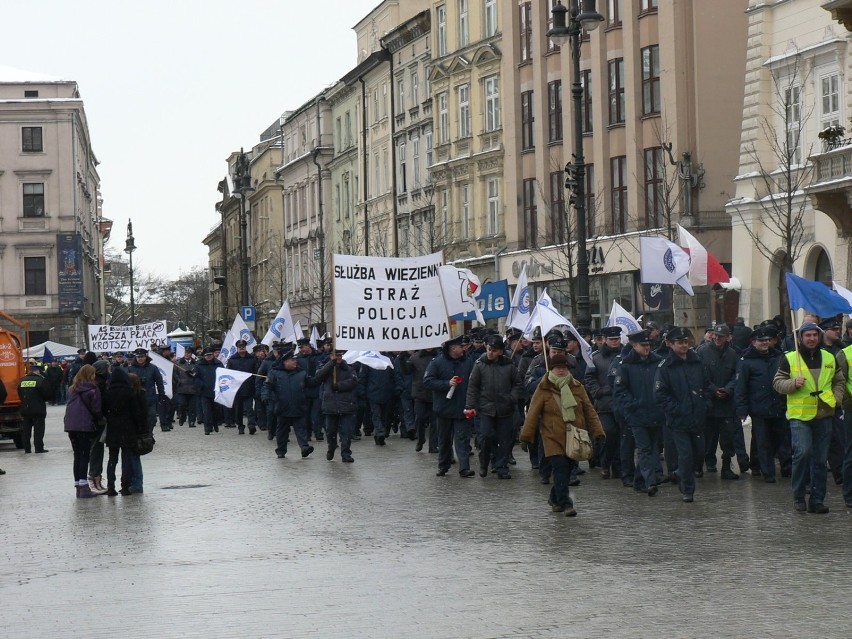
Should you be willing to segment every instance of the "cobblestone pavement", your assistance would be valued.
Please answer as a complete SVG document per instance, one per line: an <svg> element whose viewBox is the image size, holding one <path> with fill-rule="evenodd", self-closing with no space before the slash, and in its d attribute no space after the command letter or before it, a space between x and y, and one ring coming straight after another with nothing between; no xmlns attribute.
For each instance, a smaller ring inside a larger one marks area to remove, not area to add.
<svg viewBox="0 0 852 639"><path fill-rule="evenodd" d="M549 512L546 491L519 449L512 482L488 478L435 477L436 456L414 451L414 442L393 437L380 449L368 437L354 445L355 464L325 461L323 442L310 458L277 459L264 434L240 436L232 429L205 438L202 428L158 432L156 450L144 459L145 495L78 500L73 497L70 444L62 431L63 407L51 407L48 416L47 455L25 455L8 444L0 445L0 466L9 473L0 478L0 637L205 637L666 637L849 636L851 518L836 487L830 487L828 516L793 514L789 484L768 485L756 477L721 483L717 474L699 480L695 504L684 504L668 484L652 499L588 472L575 492L579 517L569 518Z"/></svg>

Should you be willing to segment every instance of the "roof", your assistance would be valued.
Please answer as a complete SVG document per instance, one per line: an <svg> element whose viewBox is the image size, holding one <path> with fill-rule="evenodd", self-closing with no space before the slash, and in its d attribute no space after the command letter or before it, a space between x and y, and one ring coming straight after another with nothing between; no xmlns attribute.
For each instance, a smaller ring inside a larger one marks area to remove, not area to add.
<svg viewBox="0 0 852 639"><path fill-rule="evenodd" d="M12 84L27 83L57 83L74 82L72 81L57 77L0 65L0 83Z"/></svg>

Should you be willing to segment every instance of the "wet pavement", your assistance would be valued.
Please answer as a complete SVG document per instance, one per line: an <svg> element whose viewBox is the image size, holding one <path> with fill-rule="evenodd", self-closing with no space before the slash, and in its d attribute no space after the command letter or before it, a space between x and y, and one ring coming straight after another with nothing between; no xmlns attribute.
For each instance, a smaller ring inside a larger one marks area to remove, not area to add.
<svg viewBox="0 0 852 639"><path fill-rule="evenodd" d="M0 519L0 637L206 637L720 637L787 636L844 637L850 634L852 512L845 508L838 487L829 486L828 516L793 514L788 483L770 485L748 475L737 482L721 482L717 473L698 480L695 504L682 504L674 487L665 484L656 498L638 495L592 470L574 491L579 517L571 518L549 512L547 492L519 449L511 482L488 478L435 477L436 455L414 452L414 442L391 437L382 449L367 438L353 445L355 464L326 461L322 441L310 458L277 459L264 433L239 436L232 428L206 438L201 428L156 432L156 450L144 458L145 494L80 500L74 498L71 448L62 430L63 407L50 407L46 455L25 455L10 444L0 445Z"/></svg>

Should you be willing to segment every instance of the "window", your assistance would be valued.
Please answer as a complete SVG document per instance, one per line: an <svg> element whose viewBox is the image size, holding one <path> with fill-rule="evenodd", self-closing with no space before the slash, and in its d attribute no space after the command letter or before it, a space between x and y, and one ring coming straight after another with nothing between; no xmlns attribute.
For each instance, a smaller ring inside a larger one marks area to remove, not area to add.
<svg viewBox="0 0 852 639"><path fill-rule="evenodd" d="M789 86L785 91L785 117L786 139L785 157L784 162L788 165L799 165L801 162L801 136L802 130L800 117L801 117L800 87L796 86Z"/></svg>
<svg viewBox="0 0 852 639"><path fill-rule="evenodd" d="M533 91L526 91L521 94L521 109L522 131L522 150L528 150L534 148L534 131L533 126L534 122L533 105Z"/></svg>
<svg viewBox="0 0 852 639"><path fill-rule="evenodd" d="M626 162L625 156L611 158L611 187L612 209L612 232L617 233L622 233L626 232L627 203Z"/></svg>
<svg viewBox="0 0 852 639"><path fill-rule="evenodd" d="M398 146L398 163L399 167L398 174L398 193L401 194L407 192L406 183L406 146L405 142L400 142Z"/></svg>
<svg viewBox="0 0 852 639"><path fill-rule="evenodd" d="M585 165L585 175L584 179L585 187L584 193L585 199L585 211L586 217L587 237L594 237L596 233L596 211L595 176L593 163Z"/></svg>
<svg viewBox="0 0 852 639"><path fill-rule="evenodd" d="M840 106L839 77L836 73L832 75L821 78L820 82L821 92L821 129L831 126L836 126L840 124Z"/></svg>
<svg viewBox="0 0 852 639"><path fill-rule="evenodd" d="M469 85L462 85L458 87L458 104L459 110L458 114L459 122L459 138L468 138L471 134L470 94L470 90Z"/></svg>
<svg viewBox="0 0 852 639"><path fill-rule="evenodd" d="M561 79L548 83L548 105L549 127L549 142L556 142L562 140L562 84Z"/></svg>
<svg viewBox="0 0 852 639"><path fill-rule="evenodd" d="M387 98L388 96L388 83L383 81L382 86L382 116L385 117L387 116L388 102Z"/></svg>
<svg viewBox="0 0 852 639"><path fill-rule="evenodd" d="M24 93L24 97L27 98L38 98L39 94L38 90L25 90Z"/></svg>
<svg viewBox="0 0 852 639"><path fill-rule="evenodd" d="M461 233L463 238L469 238L471 234L471 230L470 203L470 184L464 184L461 189L461 217L462 229Z"/></svg>
<svg viewBox="0 0 852 639"><path fill-rule="evenodd" d="M45 213L44 183L23 183L23 217L43 217Z"/></svg>
<svg viewBox="0 0 852 639"><path fill-rule="evenodd" d="M437 21L437 50L438 56L443 56L447 54L447 35L446 12L446 7L442 5L436 8Z"/></svg>
<svg viewBox="0 0 852 639"><path fill-rule="evenodd" d="M372 196L377 197L381 190L380 180L379 159L379 154L374 152L374 163L372 168L373 172L373 191Z"/></svg>
<svg viewBox="0 0 852 639"><path fill-rule="evenodd" d="M444 237L449 241L449 216L448 199L449 201L448 191L441 191L441 207L442 225Z"/></svg>
<svg viewBox="0 0 852 639"><path fill-rule="evenodd" d="M581 72L581 82L583 89L582 103L581 105L582 117L583 133L593 133L593 127L592 92L592 81L591 70L585 70Z"/></svg>
<svg viewBox="0 0 852 639"><path fill-rule="evenodd" d="M341 220L342 203L341 196L341 189L338 183L335 187L335 198L336 218L337 222Z"/></svg>
<svg viewBox="0 0 852 639"><path fill-rule="evenodd" d="M24 257L24 295L46 295L46 257Z"/></svg>
<svg viewBox="0 0 852 639"><path fill-rule="evenodd" d="M398 93L398 109L400 113L405 109L405 86L404 79L400 78L398 81L398 85L397 89Z"/></svg>
<svg viewBox="0 0 852 639"><path fill-rule="evenodd" d="M520 62L523 63L530 61L532 57L532 27L531 2L524 2L519 5L520 27Z"/></svg>
<svg viewBox="0 0 852 639"><path fill-rule="evenodd" d="M640 12L654 12L658 10L658 0L641 0L640 8Z"/></svg>
<svg viewBox="0 0 852 639"><path fill-rule="evenodd" d="M350 185L348 179L344 179L344 188L343 192L344 202L343 204L344 218L348 219L350 215L351 200L350 191Z"/></svg>
<svg viewBox="0 0 852 639"><path fill-rule="evenodd" d="M624 123L625 119L624 66L623 58L616 58L608 62L609 78L609 124L611 125Z"/></svg>
<svg viewBox="0 0 852 639"><path fill-rule="evenodd" d="M431 166L433 162L433 135L431 130L425 133L426 155L426 166L427 168Z"/></svg>
<svg viewBox="0 0 852 639"><path fill-rule="evenodd" d="M412 107L418 106L419 102L419 78L416 70L411 72L411 89Z"/></svg>
<svg viewBox="0 0 852 639"><path fill-rule="evenodd" d="M372 119L373 123L377 122L379 113L378 99L378 89L374 89L373 94L373 117Z"/></svg>
<svg viewBox="0 0 852 639"><path fill-rule="evenodd" d="M524 218L524 225L526 232L526 248L537 247L537 210L535 196L536 179L523 179L523 196Z"/></svg>
<svg viewBox="0 0 852 639"><path fill-rule="evenodd" d="M614 27L622 25L622 0L608 0L608 19L607 23L608 27Z"/></svg>
<svg viewBox="0 0 852 639"><path fill-rule="evenodd" d="M449 142L449 126L448 103L448 94L445 92L438 95L439 129L439 139L441 144Z"/></svg>
<svg viewBox="0 0 852 639"><path fill-rule="evenodd" d="M383 149L382 159L383 161L382 167L383 179L383 188L382 192L387 192L391 190L391 186L389 178L389 161L388 153L387 149Z"/></svg>
<svg viewBox="0 0 852 639"><path fill-rule="evenodd" d="M660 113L660 75L659 52L659 45L652 45L641 50L642 66L643 115Z"/></svg>
<svg viewBox="0 0 852 639"><path fill-rule="evenodd" d="M496 0L484 0L484 14L485 36L486 38L495 35L497 31L497 11Z"/></svg>
<svg viewBox="0 0 852 639"><path fill-rule="evenodd" d="M563 171L558 171L550 173L550 193L551 197L550 208L551 226L550 241L554 243L563 243L567 241L566 226L566 215L564 201L564 175Z"/></svg>
<svg viewBox="0 0 852 639"><path fill-rule="evenodd" d="M43 152L43 144L42 127L22 127L22 152Z"/></svg>
<svg viewBox="0 0 852 639"><path fill-rule="evenodd" d="M657 228L663 225L665 218L665 160L662 149L658 147L644 149L645 173L645 218L646 228Z"/></svg>
<svg viewBox="0 0 852 639"><path fill-rule="evenodd" d="M420 188L421 184L420 148L420 141L418 136L411 139L412 151L413 181L413 188Z"/></svg>
<svg viewBox="0 0 852 639"><path fill-rule="evenodd" d="M549 0L549 7L547 17L547 33L553 28L553 9L561 0ZM549 52L559 51L560 49L559 45L555 43L553 39L549 37L546 37Z"/></svg>
<svg viewBox="0 0 852 639"><path fill-rule="evenodd" d="M486 132L494 131L500 128L499 88L499 81L498 77L494 76L485 79L485 108Z"/></svg>
<svg viewBox="0 0 852 639"><path fill-rule="evenodd" d="M487 229L486 231L488 235L497 235L499 232L499 214L500 208L499 185L499 179L495 177L490 177L487 181Z"/></svg>
<svg viewBox="0 0 852 639"><path fill-rule="evenodd" d="M467 46L469 43L469 30L468 7L468 0L458 0L458 13L459 45L460 48Z"/></svg>

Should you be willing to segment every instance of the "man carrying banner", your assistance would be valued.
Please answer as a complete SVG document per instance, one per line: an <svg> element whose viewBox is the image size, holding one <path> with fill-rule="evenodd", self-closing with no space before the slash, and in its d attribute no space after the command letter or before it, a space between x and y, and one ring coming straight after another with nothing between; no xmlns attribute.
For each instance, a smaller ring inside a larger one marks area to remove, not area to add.
<svg viewBox="0 0 852 639"><path fill-rule="evenodd" d="M826 465L835 407L843 401L845 380L832 355L820 347L821 330L815 323L805 322L798 328L799 348L795 351L787 352L781 360L772 387L778 392L787 396L787 414L790 424L793 453L792 468L792 485L795 511L823 514L830 510L823 504L827 489L827 470ZM810 502L805 504L805 494L810 483Z"/></svg>
<svg viewBox="0 0 852 639"><path fill-rule="evenodd" d="M245 428L244 417L247 421L250 435L254 435L257 429L253 404L255 392L255 382L253 376L244 381L237 392L234 404L234 420L240 434L244 434ZM260 363L254 355L247 351L247 341L243 339L238 339L235 344L237 351L228 361L226 368L254 375L259 367Z"/></svg>
<svg viewBox="0 0 852 639"><path fill-rule="evenodd" d="M325 429L327 437L327 447L326 460L332 461L339 443L341 451L341 461L345 463L353 463L351 444L355 428L355 419L358 406L356 394L358 379L353 367L342 358L346 351L337 350L317 373L312 383L320 385L320 394L323 413L325 417Z"/></svg>
<svg viewBox="0 0 852 639"><path fill-rule="evenodd" d="M424 380L424 385L432 391L434 413L437 417L438 429L438 476L445 476L452 463L454 439L460 477L471 477L476 474L470 470L470 441L473 419L465 412L465 403L470 374L474 360L465 356L462 344L462 336L445 341L441 353L429 363Z"/></svg>
<svg viewBox="0 0 852 639"><path fill-rule="evenodd" d="M152 364L148 354L148 350L144 348L136 348L134 352L134 360L127 368L128 374L134 374L138 376L145 392L148 411L148 429L150 433L156 424L158 403L167 399L161 374L157 366ZM165 425L161 425L162 432L168 432L169 428Z"/></svg>

